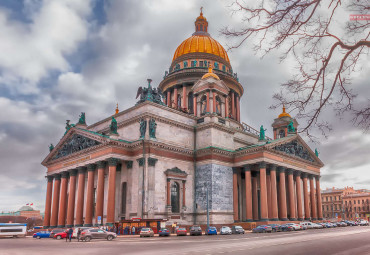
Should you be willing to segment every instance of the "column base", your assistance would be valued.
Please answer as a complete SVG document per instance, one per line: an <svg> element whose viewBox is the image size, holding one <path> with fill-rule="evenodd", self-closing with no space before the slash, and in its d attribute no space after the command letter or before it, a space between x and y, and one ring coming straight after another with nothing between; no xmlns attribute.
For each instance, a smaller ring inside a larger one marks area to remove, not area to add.
<svg viewBox="0 0 370 255"><path fill-rule="evenodd" d="M50 226L43 226L43 229L47 229L51 227Z"/></svg>
<svg viewBox="0 0 370 255"><path fill-rule="evenodd" d="M270 221L279 221L279 219L277 218L274 218L270 219Z"/></svg>
<svg viewBox="0 0 370 255"><path fill-rule="evenodd" d="M253 219L248 219L244 222L253 222Z"/></svg>
<svg viewBox="0 0 370 255"><path fill-rule="evenodd" d="M75 227L83 227L83 224L75 224Z"/></svg>
<svg viewBox="0 0 370 255"><path fill-rule="evenodd" d="M57 228L57 226L49 226L49 228Z"/></svg>
<svg viewBox="0 0 370 255"><path fill-rule="evenodd" d="M95 227L99 227L104 225L103 224L94 224Z"/></svg>
<svg viewBox="0 0 370 255"><path fill-rule="evenodd" d="M311 219L312 218L307 218L307 217L303 219L310 221Z"/></svg>
<svg viewBox="0 0 370 255"><path fill-rule="evenodd" d="M297 219L295 218L289 218L290 221L297 221Z"/></svg>
<svg viewBox="0 0 370 255"><path fill-rule="evenodd" d="M289 221L289 219L287 218L284 218L280 219L280 221Z"/></svg>
<svg viewBox="0 0 370 255"><path fill-rule="evenodd" d="M305 220L303 219L305 218L299 218L296 220L301 221Z"/></svg>
<svg viewBox="0 0 370 255"><path fill-rule="evenodd" d="M87 227L92 227L94 225L92 224L85 224L82 226Z"/></svg>
<svg viewBox="0 0 370 255"><path fill-rule="evenodd" d="M269 219L267 218L264 218L262 219L259 220L263 222L265 221L269 221Z"/></svg>
<svg viewBox="0 0 370 255"><path fill-rule="evenodd" d="M73 228L75 226L73 225L66 225L67 228Z"/></svg>
<svg viewBox="0 0 370 255"><path fill-rule="evenodd" d="M318 220L323 220L323 218L318 218Z"/></svg>
<svg viewBox="0 0 370 255"><path fill-rule="evenodd" d="M317 220L317 218L312 218L312 220Z"/></svg>
<svg viewBox="0 0 370 255"><path fill-rule="evenodd" d="M60 228L64 228L66 226L64 225L59 225L56 227Z"/></svg>

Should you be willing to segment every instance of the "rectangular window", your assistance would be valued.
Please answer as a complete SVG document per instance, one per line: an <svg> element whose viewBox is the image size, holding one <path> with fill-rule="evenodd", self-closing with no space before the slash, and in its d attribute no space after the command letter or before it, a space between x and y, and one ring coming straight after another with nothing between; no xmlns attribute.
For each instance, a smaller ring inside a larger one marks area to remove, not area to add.
<svg viewBox="0 0 370 255"><path fill-rule="evenodd" d="M204 66L204 62L203 61L199 61L199 66L202 67Z"/></svg>
<svg viewBox="0 0 370 255"><path fill-rule="evenodd" d="M356 204L356 200L354 200L354 204Z"/></svg>

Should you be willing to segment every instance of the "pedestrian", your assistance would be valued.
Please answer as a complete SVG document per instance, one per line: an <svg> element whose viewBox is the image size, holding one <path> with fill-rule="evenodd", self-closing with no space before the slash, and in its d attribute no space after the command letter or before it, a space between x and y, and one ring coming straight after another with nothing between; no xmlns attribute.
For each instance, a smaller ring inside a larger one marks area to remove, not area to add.
<svg viewBox="0 0 370 255"><path fill-rule="evenodd" d="M68 241L69 235L69 230L67 229L65 230L66 236L66 243Z"/></svg>
<svg viewBox="0 0 370 255"><path fill-rule="evenodd" d="M132 230L132 234L135 235L135 227L133 225Z"/></svg>
<svg viewBox="0 0 370 255"><path fill-rule="evenodd" d="M79 243L81 233L81 229L79 228L78 227L77 234L77 239Z"/></svg>
<svg viewBox="0 0 370 255"><path fill-rule="evenodd" d="M69 239L70 243L72 238L73 233L73 229L71 227L68 231L67 235Z"/></svg>

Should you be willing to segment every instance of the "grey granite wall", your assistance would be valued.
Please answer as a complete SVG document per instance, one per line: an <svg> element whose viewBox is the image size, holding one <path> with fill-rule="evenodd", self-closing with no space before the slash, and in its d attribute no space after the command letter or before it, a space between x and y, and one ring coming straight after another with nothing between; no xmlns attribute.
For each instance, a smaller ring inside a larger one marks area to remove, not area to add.
<svg viewBox="0 0 370 255"><path fill-rule="evenodd" d="M232 168L230 167L214 164L207 164L205 165L197 166L196 173L196 192L195 197L197 205L197 212L202 212L206 211L206 191L208 186L209 194L209 209L214 212L217 211L233 211L233 197Z"/></svg>

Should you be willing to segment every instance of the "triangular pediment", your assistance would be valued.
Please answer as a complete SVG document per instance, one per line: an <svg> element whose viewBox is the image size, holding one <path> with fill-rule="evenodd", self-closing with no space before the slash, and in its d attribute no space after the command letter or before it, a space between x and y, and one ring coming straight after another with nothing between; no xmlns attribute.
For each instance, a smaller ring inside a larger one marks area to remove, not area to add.
<svg viewBox="0 0 370 255"><path fill-rule="evenodd" d="M42 164L45 165L55 160L61 159L68 156L75 154L102 144L104 141L101 136L96 135L89 131L74 127L68 131L54 148L43 161Z"/></svg>
<svg viewBox="0 0 370 255"><path fill-rule="evenodd" d="M217 90L222 94L226 95L228 94L230 89L227 86L222 80L218 80L212 77L209 77L205 79L201 79L196 82L193 87L192 90L196 94L209 89L213 89Z"/></svg>
<svg viewBox="0 0 370 255"><path fill-rule="evenodd" d="M270 148L271 150L275 151L291 156L307 161L308 161L314 164L323 165L322 161L321 161L299 135L295 135L290 137L289 136L281 139L275 140L266 146Z"/></svg>
<svg viewBox="0 0 370 255"><path fill-rule="evenodd" d="M79 134L74 133L69 139L64 142L62 146L58 149L52 159L56 159L67 156L74 153L78 152L97 145L101 144L101 143L97 141L87 137L80 134Z"/></svg>

